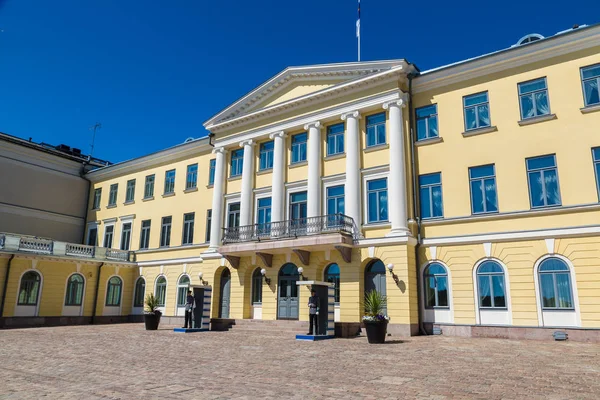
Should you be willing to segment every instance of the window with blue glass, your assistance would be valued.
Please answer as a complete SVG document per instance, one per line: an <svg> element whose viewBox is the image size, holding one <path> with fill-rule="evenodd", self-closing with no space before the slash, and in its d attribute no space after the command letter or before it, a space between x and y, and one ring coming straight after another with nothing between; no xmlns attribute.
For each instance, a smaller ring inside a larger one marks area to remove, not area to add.
<svg viewBox="0 0 600 400"><path fill-rule="evenodd" d="M175 177L176 171L177 170L173 169L172 170L166 171L165 175L164 194L167 194L174 193L175 181Z"/></svg>
<svg viewBox="0 0 600 400"><path fill-rule="evenodd" d="M498 212L495 172L495 167L492 163L491 165L487 165L469 168L469 173L471 196L472 213L474 214L494 212Z"/></svg>
<svg viewBox="0 0 600 400"><path fill-rule="evenodd" d="M573 294L572 283L571 283L569 266L562 260L558 258L552 257L546 259L540 263L538 270L538 278L543 309L547 310L574 309Z"/></svg>
<svg viewBox="0 0 600 400"><path fill-rule="evenodd" d="M600 201L600 147L599 147L592 149L593 158L595 174L596 176L596 181L599 199Z"/></svg>
<svg viewBox="0 0 600 400"><path fill-rule="evenodd" d="M583 88L584 98L584 103L585 107L600 104L600 64L589 66L581 69L581 75Z"/></svg>
<svg viewBox="0 0 600 400"><path fill-rule="evenodd" d="M209 165L209 180L208 184L210 185L214 185L215 176L216 164L216 159L211 159Z"/></svg>
<svg viewBox="0 0 600 400"><path fill-rule="evenodd" d="M431 173L433 174L420 175L419 179L421 210L421 218L423 219L443 217L443 205L442 194L441 173Z"/></svg>
<svg viewBox="0 0 600 400"><path fill-rule="evenodd" d="M302 162L307 160L307 132L292 136L291 141L291 152L292 154L291 159L291 163L297 163Z"/></svg>
<svg viewBox="0 0 600 400"><path fill-rule="evenodd" d="M387 182L387 178L372 180L367 182L367 195L368 223L387 222L388 220L388 205Z"/></svg>
<svg viewBox="0 0 600 400"><path fill-rule="evenodd" d="M490 118L488 92L484 92L463 97L465 124L465 131L487 127L491 126Z"/></svg>
<svg viewBox="0 0 600 400"><path fill-rule="evenodd" d="M344 124L340 123L327 128L327 155L329 156L337 154L340 154L344 152Z"/></svg>
<svg viewBox="0 0 600 400"><path fill-rule="evenodd" d="M436 308L448 308L449 306L448 274L445 267L443 265L434 262L427 266L424 271L425 301L425 308L429 309Z"/></svg>
<svg viewBox="0 0 600 400"><path fill-rule="evenodd" d="M530 158L526 160L531 206L533 208L561 205L561 198L559 188L558 176L555 155L547 155L538 157Z"/></svg>
<svg viewBox="0 0 600 400"><path fill-rule="evenodd" d="M437 104L428 106L419 108L416 109L417 137L417 141L433 138L439 137L438 128Z"/></svg>
<svg viewBox="0 0 600 400"><path fill-rule="evenodd" d="M273 168L273 161L274 141L266 142L260 145L259 160L259 170L267 170Z"/></svg>
<svg viewBox="0 0 600 400"><path fill-rule="evenodd" d="M550 114L547 85L546 78L541 78L530 81L521 83L518 84L519 99L522 120Z"/></svg>
<svg viewBox="0 0 600 400"><path fill-rule="evenodd" d="M366 147L369 147L386 144L386 137L385 126L386 116L385 112L378 114L367 116L366 121L366 128L367 142Z"/></svg>
<svg viewBox="0 0 600 400"><path fill-rule="evenodd" d="M502 267L496 262L492 260L485 260L478 268L476 273L477 277L478 292L479 298L479 308L498 308L502 309L506 308L506 295L504 271Z"/></svg>
<svg viewBox="0 0 600 400"><path fill-rule="evenodd" d="M239 176L242 174L243 166L243 149L239 149L231 152L231 166L230 177L234 177Z"/></svg>
<svg viewBox="0 0 600 400"><path fill-rule="evenodd" d="M270 235L271 210L272 201L270 197L268 198L264 198L258 199L257 208L257 213L258 235Z"/></svg>
<svg viewBox="0 0 600 400"><path fill-rule="evenodd" d="M340 214L344 214L345 210L344 203L345 202L344 195L344 185L338 185L340 186L327 187L327 215Z"/></svg>

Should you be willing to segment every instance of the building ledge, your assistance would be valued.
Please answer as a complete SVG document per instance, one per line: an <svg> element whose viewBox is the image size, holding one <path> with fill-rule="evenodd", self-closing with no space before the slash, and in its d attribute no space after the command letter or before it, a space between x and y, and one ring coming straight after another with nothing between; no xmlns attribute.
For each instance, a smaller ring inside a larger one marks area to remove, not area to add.
<svg viewBox="0 0 600 400"><path fill-rule="evenodd" d="M587 107L580 108L581 113L585 114L594 112L599 111L600 111L600 104L594 104L596 105L585 106Z"/></svg>
<svg viewBox="0 0 600 400"><path fill-rule="evenodd" d="M135 204L135 201L133 200L129 201L127 201L122 204L124 205L128 205Z"/></svg>
<svg viewBox="0 0 600 400"><path fill-rule="evenodd" d="M118 206L115 204L111 204L113 205L109 205L105 208L110 209L115 208Z"/></svg>
<svg viewBox="0 0 600 400"><path fill-rule="evenodd" d="M367 153L382 150L390 148L388 147L390 146L386 143L382 144L372 146L368 147L367 147L362 151L365 153Z"/></svg>
<svg viewBox="0 0 600 400"><path fill-rule="evenodd" d="M338 153L326 156L324 159L324 161L328 161L332 160L341 159L345 157L346 156L345 152L341 152L343 153Z"/></svg>
<svg viewBox="0 0 600 400"><path fill-rule="evenodd" d="M468 137L480 135L489 133L494 132L498 130L496 126L489 126L491 127L486 127L469 130L462 133L463 137Z"/></svg>
<svg viewBox="0 0 600 400"><path fill-rule="evenodd" d="M557 118L556 114L546 114L548 115L544 115L530 118L518 121L519 126L524 126L534 124L551 120L557 119Z"/></svg>
<svg viewBox="0 0 600 400"><path fill-rule="evenodd" d="M197 186L195 187L189 188L184 190L184 193L190 193L198 191L198 187Z"/></svg>
<svg viewBox="0 0 600 400"><path fill-rule="evenodd" d="M144 201L144 202L154 200L154 196L149 196L151 197L146 197L141 200Z"/></svg>
<svg viewBox="0 0 600 400"><path fill-rule="evenodd" d="M258 170L256 173L256 175L261 175L268 174L273 172L273 168L267 168L269 169Z"/></svg>
<svg viewBox="0 0 600 400"><path fill-rule="evenodd" d="M228 182L240 180L242 179L242 175L240 174L241 175L231 176L227 179Z"/></svg>
<svg viewBox="0 0 600 400"><path fill-rule="evenodd" d="M438 136L439 137L436 137L420 140L416 142L415 141L415 146L419 147L424 146L430 145L443 142L443 138Z"/></svg>
<svg viewBox="0 0 600 400"><path fill-rule="evenodd" d="M294 163L290 163L289 167L290 169L295 168L296 168L308 165L308 163L306 160L304 161Z"/></svg>
<svg viewBox="0 0 600 400"><path fill-rule="evenodd" d="M177 194L174 192L170 192L172 193L166 193L162 195L163 198L175 196Z"/></svg>

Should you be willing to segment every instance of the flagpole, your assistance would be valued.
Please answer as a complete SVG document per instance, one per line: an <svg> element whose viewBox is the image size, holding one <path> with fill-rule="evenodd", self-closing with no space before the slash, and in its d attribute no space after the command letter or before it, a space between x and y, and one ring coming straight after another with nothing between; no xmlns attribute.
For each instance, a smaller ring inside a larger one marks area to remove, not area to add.
<svg viewBox="0 0 600 400"><path fill-rule="evenodd" d="M358 0L358 18L356 23L356 27L357 31L356 32L358 44L358 60L360 63L361 57L361 49L360 30L360 0Z"/></svg>

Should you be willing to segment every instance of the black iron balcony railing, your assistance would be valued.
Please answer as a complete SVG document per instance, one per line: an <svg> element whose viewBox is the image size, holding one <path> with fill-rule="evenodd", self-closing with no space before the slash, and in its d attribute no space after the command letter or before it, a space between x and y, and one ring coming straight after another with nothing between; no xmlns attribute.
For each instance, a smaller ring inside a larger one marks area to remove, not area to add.
<svg viewBox="0 0 600 400"><path fill-rule="evenodd" d="M355 238L357 234L355 224L351 217L341 214L332 214L328 215L267 223L236 227L224 228L223 244L240 243L244 242L286 239L317 234L336 233L340 233L347 234Z"/></svg>

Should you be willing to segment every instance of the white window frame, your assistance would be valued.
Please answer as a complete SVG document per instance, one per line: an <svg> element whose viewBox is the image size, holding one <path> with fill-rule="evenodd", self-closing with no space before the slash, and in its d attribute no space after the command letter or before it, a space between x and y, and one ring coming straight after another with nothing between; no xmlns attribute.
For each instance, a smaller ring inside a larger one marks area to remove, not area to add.
<svg viewBox="0 0 600 400"><path fill-rule="evenodd" d="M339 186L344 186L344 196L345 210L346 208L346 201L347 201L345 184L346 184L345 173L343 176L327 177L322 178L322 208L321 206L323 216L328 214L327 205L327 192L328 188Z"/></svg>
<svg viewBox="0 0 600 400"><path fill-rule="evenodd" d="M101 243L99 243L99 247L104 247L105 237L106 233L106 229L110 226L113 226L113 239L110 247L113 248L112 245L114 245L115 235L116 234L114 226L116 225L117 220L116 216L115 218L112 218L104 220L103 219L104 227L101 238ZM118 243L120 246L120 239Z"/></svg>
<svg viewBox="0 0 600 400"><path fill-rule="evenodd" d="M134 223L135 215L126 215L128 216L123 216L119 217L120 222L121 222L118 246L119 250L121 248L121 244L123 233L123 225L127 223L131 223L131 226L129 242L129 248L131 251L133 235L134 227ZM113 238L114 240L114 235Z"/></svg>
<svg viewBox="0 0 600 400"><path fill-rule="evenodd" d="M176 316L184 316L185 314L185 303L182 307L178 305L179 289L183 287L187 288L185 296L187 296L187 290L191 290L192 281L191 276L186 272L184 272L178 276L177 281L176 290L175 313ZM181 285L180 286L180 281L183 276L187 276L189 280L189 284L187 286ZM166 303L166 296L165 298L165 305Z"/></svg>
<svg viewBox="0 0 600 400"><path fill-rule="evenodd" d="M253 213L253 218L254 224L258 224L258 203L260 199L271 198L272 200L272 196L271 187L268 187L269 191L254 191L254 206L252 211Z"/></svg>
<svg viewBox="0 0 600 400"><path fill-rule="evenodd" d="M308 196L308 185L307 181L300 181L302 182L297 182L286 185L286 191L285 189L286 196L284 204L285 206L285 216L286 216L285 220L291 220L290 213L290 208L291 204L290 199L291 195L297 193L306 191Z"/></svg>
<svg viewBox="0 0 600 400"><path fill-rule="evenodd" d="M168 296L168 289L169 285L167 275L161 272L156 277L154 281L154 284L152 293L153 293L156 298L157 294L157 282L159 278L164 277L165 279L165 292L164 305L156 308L164 314L166 308Z"/></svg>
<svg viewBox="0 0 600 400"><path fill-rule="evenodd" d="M476 320L476 325L513 325L513 320L510 291L510 281L507 266L500 260L493 257L484 257L474 264L472 273L473 279ZM502 267L504 275L505 293L506 309L480 308L479 293L477 274L477 271L480 265L488 260L496 263ZM492 322L483 323L481 319L491 320ZM481 315L482 312L487 315L482 319Z"/></svg>
<svg viewBox="0 0 600 400"><path fill-rule="evenodd" d="M241 212L241 193L236 193L232 195L226 195L225 202L224 216L223 214L224 224L222 227L226 228L230 225L228 223L229 221L229 208L230 204L236 203L240 203L240 214ZM211 223L214 222L212 217L211 219Z"/></svg>
<svg viewBox="0 0 600 400"><path fill-rule="evenodd" d="M78 270L68 275L65 281L65 288L63 297L62 302L62 316L83 316L83 311L85 303L86 298L86 294L87 280L84 274L79 271L79 263L78 266ZM82 303L78 306L65 304L69 281L71 277L76 274L82 276L84 281L83 282Z"/></svg>
<svg viewBox="0 0 600 400"><path fill-rule="evenodd" d="M120 275L116 274L111 274L106 280L104 285L105 287L105 295L103 301L103 311L102 316L119 316L122 314L122 310L124 294L125 280ZM119 306L107 306L106 302L108 294L108 287L109 281L114 277L118 277L121 281L121 286Z"/></svg>
<svg viewBox="0 0 600 400"><path fill-rule="evenodd" d="M368 227L372 227L376 226L381 227L391 226L391 221L378 222L372 223L368 222L368 201L367 183L372 180L376 180L386 178L387 180L388 202L388 218L390 218L389 213L389 193L390 189L389 170L389 165L385 165L369 169L369 170L362 171L362 207L363 217L362 215L363 226Z"/></svg>
<svg viewBox="0 0 600 400"><path fill-rule="evenodd" d="M131 304L132 314L136 315L143 314L144 307L145 303L146 294L147 290L146 291L147 285L147 280L144 276L140 275L134 281L133 291L132 296L132 300ZM144 281L144 290L143 299L144 299L142 307L136 307L135 304L135 291L137 283L140 278Z"/></svg>
<svg viewBox="0 0 600 400"><path fill-rule="evenodd" d="M98 242L92 246L102 247L98 244L99 239L99 235L98 237L100 221L89 221L87 225L85 240L85 242L86 246L89 241L90 233L93 228L97 229L96 230L96 242Z"/></svg>
<svg viewBox="0 0 600 400"><path fill-rule="evenodd" d="M445 262L437 259L431 259L422 264L419 271L421 288L420 293L420 309L423 316L423 321L427 323L431 323L435 324L440 323L447 323L454 324L454 306L453 299L452 276L452 271ZM425 307L424 273L426 268L433 263L439 263L446 269L448 280L448 294L449 298L448 300L449 308L437 308L429 309Z"/></svg>
<svg viewBox="0 0 600 400"><path fill-rule="evenodd" d="M18 280L15 301L14 316L17 317L22 316L31 317L35 317L39 316L39 310L42 296L43 292L43 286L44 278L43 273L34 266L33 268L29 268L21 273ZM32 271L35 272L40 276L40 286L38 292L37 301L35 306L29 305L19 305L18 302L22 279L25 274ZM31 315L32 308L34 308L34 315Z"/></svg>

